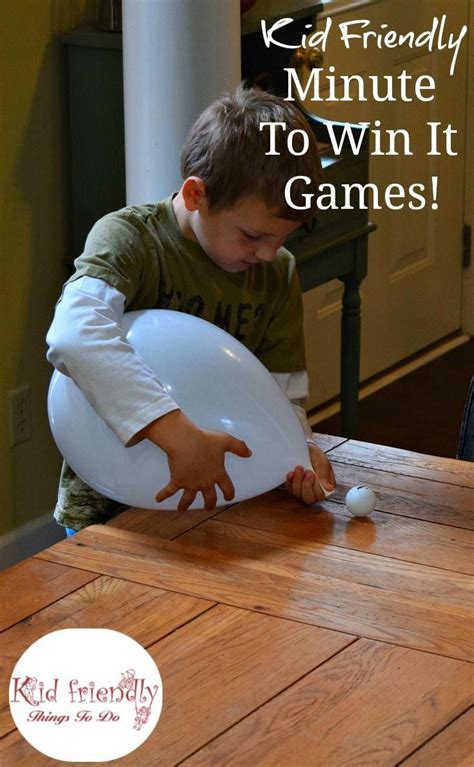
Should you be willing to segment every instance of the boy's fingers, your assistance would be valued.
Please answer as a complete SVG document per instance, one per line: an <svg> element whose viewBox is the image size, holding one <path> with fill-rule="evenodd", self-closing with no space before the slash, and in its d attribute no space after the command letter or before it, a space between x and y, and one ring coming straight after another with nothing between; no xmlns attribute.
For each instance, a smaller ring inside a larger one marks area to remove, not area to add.
<svg viewBox="0 0 474 767"><path fill-rule="evenodd" d="M323 493L332 492L335 488L335 478L333 470L331 464L327 463L318 470L317 473Z"/></svg>
<svg viewBox="0 0 474 767"><path fill-rule="evenodd" d="M164 487L159 491L155 497L155 499L158 503L161 502L175 494L179 488L171 481Z"/></svg>
<svg viewBox="0 0 474 767"><path fill-rule="evenodd" d="M302 483L304 474L304 470L301 466L297 466L295 470L294 475L292 486L293 490L293 493L298 500L301 500L302 496Z"/></svg>
<svg viewBox="0 0 474 767"><path fill-rule="evenodd" d="M335 489L336 481L332 465L325 454L317 447L313 446L311 450L311 461L314 469L320 481L320 485L324 496L328 498L328 492L331 492Z"/></svg>
<svg viewBox="0 0 474 767"><path fill-rule="evenodd" d="M227 444L226 451L229 451L236 455L240 457L249 457L252 455L252 451L250 450L245 442L236 438L229 436Z"/></svg>
<svg viewBox="0 0 474 767"><path fill-rule="evenodd" d="M210 487L201 491L203 498L206 511L210 511L216 507L217 501L217 495L214 486Z"/></svg>
<svg viewBox="0 0 474 767"><path fill-rule="evenodd" d="M217 483L221 490L226 501L230 501L234 498L235 492L233 484L228 474L225 472L221 479Z"/></svg>
<svg viewBox="0 0 474 767"><path fill-rule="evenodd" d="M333 492L335 488L335 478L332 471L327 475L322 477L318 475L320 482L320 484L324 492Z"/></svg>
<svg viewBox="0 0 474 767"><path fill-rule="evenodd" d="M330 463L326 465L323 470L317 472L317 476L319 481L319 487L322 493L323 498L329 498L334 492L336 485L336 481L333 469Z"/></svg>
<svg viewBox="0 0 474 767"><path fill-rule="evenodd" d="M322 494L322 496L321 500L327 499L331 497L334 494L335 490L335 481L334 479L333 485L333 489L330 490L322 484L320 480L318 480L320 490Z"/></svg>
<svg viewBox="0 0 474 767"><path fill-rule="evenodd" d="M191 490L185 490L182 495L178 505L177 510L181 512L187 511L189 507L193 502L196 496L196 492Z"/></svg>
<svg viewBox="0 0 474 767"><path fill-rule="evenodd" d="M316 502L319 498L316 489L318 483L316 475L311 471L306 471L303 476L302 487L302 499L304 503L308 504L312 504Z"/></svg>

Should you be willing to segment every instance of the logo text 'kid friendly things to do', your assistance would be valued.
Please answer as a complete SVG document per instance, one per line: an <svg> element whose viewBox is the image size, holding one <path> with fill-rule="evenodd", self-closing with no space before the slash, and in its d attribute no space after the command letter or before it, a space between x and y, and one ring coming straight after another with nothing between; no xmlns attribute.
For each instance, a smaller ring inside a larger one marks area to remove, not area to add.
<svg viewBox="0 0 474 767"><path fill-rule="evenodd" d="M10 679L10 709L16 725L23 736L34 748L52 758L70 762L89 761L106 761L127 755L140 746L151 734L161 714L163 699L162 683L157 666L147 651L125 634L107 629L65 629L50 633L38 640L25 651L17 663Z"/></svg>

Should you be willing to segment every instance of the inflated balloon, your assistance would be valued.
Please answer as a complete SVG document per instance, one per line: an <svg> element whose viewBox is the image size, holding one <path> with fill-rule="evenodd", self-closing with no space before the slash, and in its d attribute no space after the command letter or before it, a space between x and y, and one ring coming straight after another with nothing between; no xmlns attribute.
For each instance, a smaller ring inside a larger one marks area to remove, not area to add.
<svg viewBox="0 0 474 767"><path fill-rule="evenodd" d="M126 312L122 321L127 340L156 375L167 392L194 423L204 429L225 432L246 442L253 454L248 458L240 458L227 451L224 465L235 487L234 503L270 490L285 481L286 474L298 464L311 468L304 432L289 400L268 371L250 351L225 331L202 319L180 312L164 310ZM48 410L51 429L58 448L74 472L91 487L103 495L128 505L143 508L176 509L183 491L158 504L155 500L156 493L169 482L170 476L166 453L150 441L146 440L126 449L71 379L55 370L49 387ZM203 508L203 497L199 493L190 508ZM218 505L226 503L220 490L216 487Z"/></svg>

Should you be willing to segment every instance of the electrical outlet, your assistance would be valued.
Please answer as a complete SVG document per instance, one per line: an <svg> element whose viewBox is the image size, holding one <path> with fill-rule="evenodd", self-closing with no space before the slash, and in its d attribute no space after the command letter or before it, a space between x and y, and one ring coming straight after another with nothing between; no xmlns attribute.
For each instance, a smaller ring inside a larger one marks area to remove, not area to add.
<svg viewBox="0 0 474 767"><path fill-rule="evenodd" d="M25 385L8 392L9 405L10 446L13 446L31 439L32 431L31 417L30 386Z"/></svg>

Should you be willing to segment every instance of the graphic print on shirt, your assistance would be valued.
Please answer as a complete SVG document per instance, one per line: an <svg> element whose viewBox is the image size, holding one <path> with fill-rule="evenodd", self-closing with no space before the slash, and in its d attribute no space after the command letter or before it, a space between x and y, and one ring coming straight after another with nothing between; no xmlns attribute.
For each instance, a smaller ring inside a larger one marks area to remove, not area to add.
<svg viewBox="0 0 474 767"><path fill-rule="evenodd" d="M204 297L200 295L187 296L183 291L172 288L168 291L161 289L158 300L157 308L174 310L190 314L207 320L229 333L239 341L244 342L255 326L264 311L264 303L240 303L236 304L219 301L213 306L207 306Z"/></svg>

